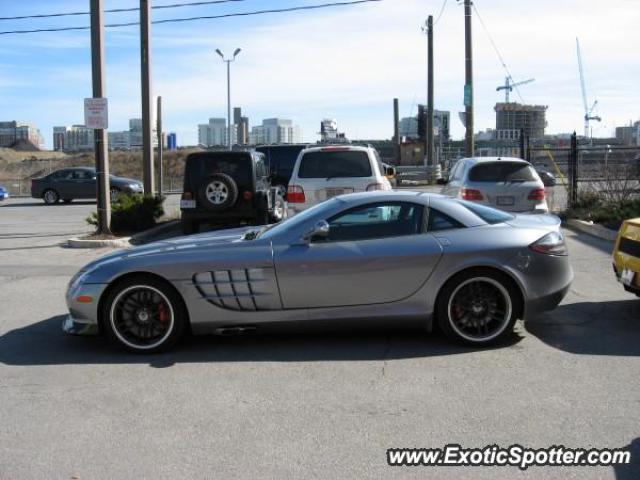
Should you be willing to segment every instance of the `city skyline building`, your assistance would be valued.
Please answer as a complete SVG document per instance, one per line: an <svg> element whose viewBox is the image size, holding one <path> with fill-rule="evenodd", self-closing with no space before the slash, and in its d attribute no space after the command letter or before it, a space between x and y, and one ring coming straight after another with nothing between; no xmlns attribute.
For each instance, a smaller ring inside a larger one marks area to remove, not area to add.
<svg viewBox="0 0 640 480"><path fill-rule="evenodd" d="M44 139L39 130L34 124L27 122L13 120L11 121L0 121L0 147L12 147L16 142L23 141L27 141L34 145L36 148L41 149L44 144Z"/></svg>

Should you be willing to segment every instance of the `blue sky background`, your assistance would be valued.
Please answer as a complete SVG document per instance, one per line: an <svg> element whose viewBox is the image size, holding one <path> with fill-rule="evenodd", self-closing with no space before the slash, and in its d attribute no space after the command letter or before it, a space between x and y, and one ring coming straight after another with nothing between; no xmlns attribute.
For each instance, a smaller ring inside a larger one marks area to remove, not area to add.
<svg viewBox="0 0 640 480"><path fill-rule="evenodd" d="M242 107L252 126L271 116L290 118L302 127L306 141L316 141L321 118L335 118L350 138L390 138L392 134L392 98L400 97L402 117L415 113L417 104L426 102L426 38L419 29L429 14L438 15L442 0L385 0L379 3L294 13L153 25L153 95L163 95L164 130L177 132L180 145L197 143L197 123L205 123L209 117L226 117L226 71L214 49L230 52L237 47L244 49L232 67L232 105ZM583 131L583 112L574 39L579 35L584 56L589 100L599 99L598 113L604 122L594 125L594 135L609 136L616 127L640 118L639 65L637 50L637 23L640 18L640 1L548 0L476 0L477 7L515 79L535 77L537 81L519 89L525 102L548 105L548 132ZM89 31L19 35L0 35L0 120L20 119L38 124L50 148L53 126L83 123L83 98L91 96L91 79ZM127 129L129 118L140 116L139 32L137 26L106 30L106 88L110 103L110 130ZM464 130L455 113L463 109L464 59L464 9L454 0L448 0L443 16L436 27L435 50L436 72L436 108L452 111L452 136L461 138ZM474 50L476 94L476 131L494 127L494 104L505 97L495 91L506 75L477 17L474 21ZM235 3L153 11L153 20L318 4L325 0L249 0ZM0 0L0 16L89 10L89 1ZM65 26L88 25L88 16L0 22L0 31ZM137 21L137 13L106 14L106 23ZM136 7L136 0L105 0L105 8ZM177 1L153 0L153 6ZM514 91L512 100L522 101Z"/></svg>

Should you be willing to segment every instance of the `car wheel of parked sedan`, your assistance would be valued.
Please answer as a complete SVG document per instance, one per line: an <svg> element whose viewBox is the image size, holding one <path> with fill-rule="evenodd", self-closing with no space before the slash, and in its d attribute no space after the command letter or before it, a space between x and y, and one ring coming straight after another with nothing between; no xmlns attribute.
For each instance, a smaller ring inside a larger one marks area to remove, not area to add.
<svg viewBox="0 0 640 480"><path fill-rule="evenodd" d="M46 204L51 205L58 203L59 199L59 195L58 194L55 190L49 189L43 193L43 199Z"/></svg>
<svg viewBox="0 0 640 480"><path fill-rule="evenodd" d="M153 353L168 349L178 341L184 332L188 321L186 308L182 299L172 286L160 279L148 276L136 276L127 279L117 284L108 294L103 303L102 316L102 325L112 341L128 350L139 353Z"/></svg>
<svg viewBox="0 0 640 480"><path fill-rule="evenodd" d="M497 342L512 332L514 323L521 311L521 300L517 287L511 279L504 274L493 270L485 269L475 269L463 272L455 276L447 282L439 294L436 309L436 313L439 325L446 335L460 343L477 346L489 345Z"/></svg>

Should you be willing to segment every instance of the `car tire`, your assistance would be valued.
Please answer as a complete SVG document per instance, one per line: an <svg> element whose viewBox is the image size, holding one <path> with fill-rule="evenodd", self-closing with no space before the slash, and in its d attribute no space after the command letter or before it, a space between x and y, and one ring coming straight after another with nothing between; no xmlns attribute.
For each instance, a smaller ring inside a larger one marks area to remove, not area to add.
<svg viewBox="0 0 640 480"><path fill-rule="evenodd" d="M200 186L199 193L201 204L207 209L213 212L218 212L226 210L233 206L236 202L238 198L238 187L233 178L228 175L222 173L218 173L208 177Z"/></svg>
<svg viewBox="0 0 640 480"><path fill-rule="evenodd" d="M286 203L283 197L277 194L276 194L272 210L269 215L270 222L277 223L287 218L287 208Z"/></svg>
<svg viewBox="0 0 640 480"><path fill-rule="evenodd" d="M181 220L181 229L183 234L185 235L189 235L194 234L199 232L200 228L200 222L196 221L188 220L183 220L185 219Z"/></svg>
<svg viewBox="0 0 640 480"><path fill-rule="evenodd" d="M169 350L183 336L188 324L188 314L183 299L171 284L157 277L145 275L138 275L124 279L108 290L105 299L101 303L101 328L112 342L118 346L132 352L146 354Z"/></svg>
<svg viewBox="0 0 640 480"><path fill-rule="evenodd" d="M51 189L48 189L43 192L42 198L47 205L52 205L58 203L60 199L59 195L55 190Z"/></svg>
<svg viewBox="0 0 640 480"><path fill-rule="evenodd" d="M72 199L66 198L68 199L63 199L63 202L66 204L70 204L72 201Z"/></svg>
<svg viewBox="0 0 640 480"><path fill-rule="evenodd" d="M445 283L438 296L436 304L436 318L441 329L450 339L462 344L480 347L492 345L499 342L512 333L515 322L522 311L522 301L519 289L512 279L505 274L491 269L470 269L457 274Z"/></svg>

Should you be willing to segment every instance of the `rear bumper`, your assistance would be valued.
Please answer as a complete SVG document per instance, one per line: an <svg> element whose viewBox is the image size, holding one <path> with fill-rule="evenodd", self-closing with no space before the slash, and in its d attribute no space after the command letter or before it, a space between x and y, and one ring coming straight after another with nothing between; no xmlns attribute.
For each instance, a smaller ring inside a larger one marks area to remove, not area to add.
<svg viewBox="0 0 640 480"><path fill-rule="evenodd" d="M570 283L556 291L548 293L545 295L529 301L527 302L525 315L527 318L543 312L555 309L564 298L568 292L571 284Z"/></svg>

